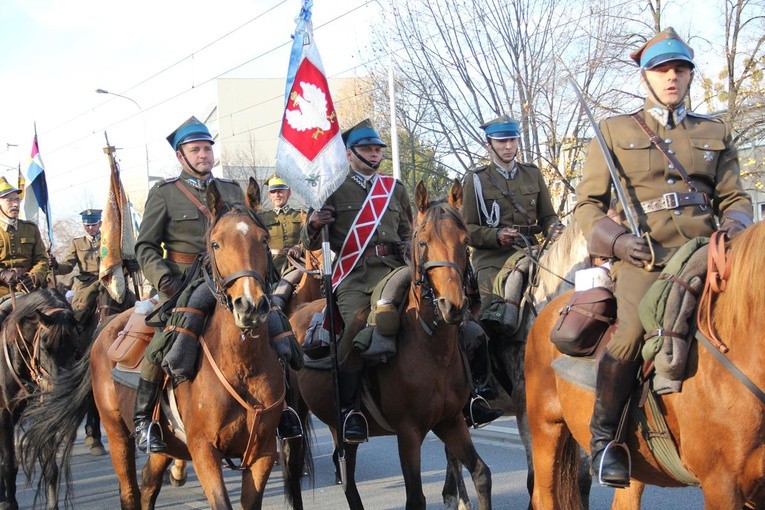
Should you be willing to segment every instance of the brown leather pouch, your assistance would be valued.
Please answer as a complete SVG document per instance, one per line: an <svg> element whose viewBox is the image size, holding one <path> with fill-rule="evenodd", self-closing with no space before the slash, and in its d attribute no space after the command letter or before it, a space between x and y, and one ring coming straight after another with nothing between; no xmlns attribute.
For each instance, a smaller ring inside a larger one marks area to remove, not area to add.
<svg viewBox="0 0 765 510"><path fill-rule="evenodd" d="M134 312L132 313L124 329L118 333L117 337L108 350L107 355L111 360L118 364L120 368L129 370L136 369L140 364L144 356L145 351L154 334L155 328L146 325L145 322L146 315Z"/></svg>
<svg viewBox="0 0 765 510"><path fill-rule="evenodd" d="M595 287L590 289L574 293L565 307L560 311L560 315L550 334L551 340L561 353L578 357L591 355L596 349L605 332L616 320L616 300L611 291L604 287Z"/></svg>

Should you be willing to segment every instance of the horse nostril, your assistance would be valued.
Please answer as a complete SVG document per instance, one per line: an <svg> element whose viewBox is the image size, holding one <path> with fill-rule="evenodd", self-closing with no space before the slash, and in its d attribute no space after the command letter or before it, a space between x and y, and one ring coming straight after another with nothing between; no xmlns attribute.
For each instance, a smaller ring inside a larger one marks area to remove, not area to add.
<svg viewBox="0 0 765 510"><path fill-rule="evenodd" d="M256 307L258 315L266 315L270 312L271 308L271 303L266 295L262 295L258 300L257 307Z"/></svg>
<svg viewBox="0 0 765 510"><path fill-rule="evenodd" d="M252 304L250 300L242 296L235 298L232 302L232 306L235 311L240 314L244 315L253 309Z"/></svg>

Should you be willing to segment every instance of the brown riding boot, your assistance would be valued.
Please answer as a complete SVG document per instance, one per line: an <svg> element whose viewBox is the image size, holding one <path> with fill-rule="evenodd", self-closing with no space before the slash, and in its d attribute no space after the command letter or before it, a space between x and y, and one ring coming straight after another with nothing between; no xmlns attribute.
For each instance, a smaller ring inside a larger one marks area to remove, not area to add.
<svg viewBox="0 0 765 510"><path fill-rule="evenodd" d="M598 363L594 409L590 427L591 435L591 470L593 475L598 477L600 484L616 487L628 487L630 482L630 465L629 452L626 446L616 442L616 432L625 406L636 382L636 375L641 365L640 361L623 360L613 356L606 350L602 358Z"/></svg>

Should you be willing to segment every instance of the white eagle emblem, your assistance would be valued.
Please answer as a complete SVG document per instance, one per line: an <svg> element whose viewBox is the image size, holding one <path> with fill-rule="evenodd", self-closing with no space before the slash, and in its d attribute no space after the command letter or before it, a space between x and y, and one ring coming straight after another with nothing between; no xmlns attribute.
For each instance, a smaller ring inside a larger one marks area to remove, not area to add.
<svg viewBox="0 0 765 510"><path fill-rule="evenodd" d="M302 95L295 91L290 94L290 99L292 106L298 109L287 109L285 112L286 119L290 127L297 131L316 130L312 136L315 139L331 127L331 122L335 116L334 111L329 117L326 113L328 100L324 92L314 84L301 81L299 84L302 90Z"/></svg>

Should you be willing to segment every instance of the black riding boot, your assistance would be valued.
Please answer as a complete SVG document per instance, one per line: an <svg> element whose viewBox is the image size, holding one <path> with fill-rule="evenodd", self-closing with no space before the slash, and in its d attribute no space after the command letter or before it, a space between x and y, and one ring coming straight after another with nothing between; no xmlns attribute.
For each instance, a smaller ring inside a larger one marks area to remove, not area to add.
<svg viewBox="0 0 765 510"><path fill-rule="evenodd" d="M368 432L366 419L362 413L357 410L357 403L361 380L363 371L349 372L343 372L339 372L340 398L340 408L342 416L343 425L342 438L347 443L361 443L368 441Z"/></svg>
<svg viewBox="0 0 765 510"><path fill-rule="evenodd" d="M591 468L593 475L598 477L601 484L617 487L628 487L630 482L630 464L628 451L625 446L615 442L617 429L625 406L636 381L636 374L642 362L617 359L606 350L598 365L593 416L590 424L592 461Z"/></svg>
<svg viewBox="0 0 765 510"><path fill-rule="evenodd" d="M474 396L477 396L487 400L495 399L499 395L492 383L492 379L490 375L490 359L488 349L488 345L485 341L475 349L473 353L473 357L470 363L472 378Z"/></svg>
<svg viewBox="0 0 765 510"><path fill-rule="evenodd" d="M285 398L285 402L286 406L282 412L280 420L277 429L278 437L283 440L298 438L303 436L303 430L300 418L295 409L295 401L293 392L289 384L289 377L285 371L285 383L286 387Z"/></svg>
<svg viewBox="0 0 765 510"><path fill-rule="evenodd" d="M166 451L166 444L162 441L160 429L157 423L152 422L152 415L161 386L161 382L156 382L147 380L141 377L137 388L134 412L134 423L136 427L135 433L136 439L136 446L142 452L146 452L148 447L149 453L162 453Z"/></svg>

